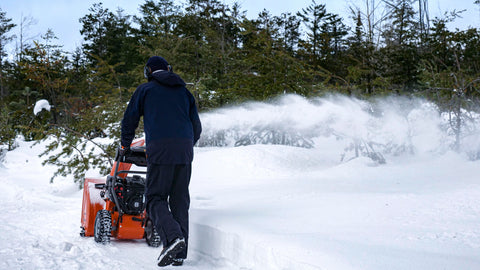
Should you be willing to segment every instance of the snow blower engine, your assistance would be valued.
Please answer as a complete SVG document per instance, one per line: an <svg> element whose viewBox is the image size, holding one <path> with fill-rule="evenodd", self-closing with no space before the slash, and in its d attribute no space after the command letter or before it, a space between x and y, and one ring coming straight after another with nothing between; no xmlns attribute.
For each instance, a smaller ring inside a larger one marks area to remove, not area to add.
<svg viewBox="0 0 480 270"><path fill-rule="evenodd" d="M95 241L104 244L110 243L110 238L114 237L118 239L140 239L145 238L148 245L155 247L160 246L161 242L160 238L154 227L152 222L146 215L144 194L145 188L145 178L140 175L146 175L146 171L136 171L130 170L133 164L139 167L147 167L144 140L139 140L132 143L130 150L125 155L121 156L118 149L111 173L106 179L86 178L84 184L81 224L80 236L94 236Z"/></svg>

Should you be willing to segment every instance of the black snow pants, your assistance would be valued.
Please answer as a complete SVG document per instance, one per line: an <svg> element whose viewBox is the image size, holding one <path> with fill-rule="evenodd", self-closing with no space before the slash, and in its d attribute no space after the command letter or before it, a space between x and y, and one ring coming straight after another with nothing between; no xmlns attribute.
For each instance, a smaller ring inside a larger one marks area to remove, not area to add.
<svg viewBox="0 0 480 270"><path fill-rule="evenodd" d="M189 189L189 185L191 174L191 164L171 165L148 164L146 186L146 201L147 215L151 218L164 246L168 245L177 238L184 238L187 244L187 248L176 257L185 259L187 257L189 221L188 213L190 202Z"/></svg>

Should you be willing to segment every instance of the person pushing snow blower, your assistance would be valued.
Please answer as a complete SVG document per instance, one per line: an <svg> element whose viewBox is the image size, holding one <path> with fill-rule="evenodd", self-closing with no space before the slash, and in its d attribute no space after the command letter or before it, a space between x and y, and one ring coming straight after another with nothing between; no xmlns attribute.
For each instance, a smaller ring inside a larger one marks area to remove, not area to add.
<svg viewBox="0 0 480 270"><path fill-rule="evenodd" d="M144 68L144 75L148 82L140 85L132 96L123 117L121 133L121 146L120 155L127 153L134 137L140 119L143 115L147 160L147 171L145 193L147 215L151 218L163 244L163 248L157 260L158 266L177 265L182 265L187 256L189 223L188 211L190 202L189 185L191 174L191 164L193 160L193 147L200 137L202 129L201 124L193 95L185 88L186 84L177 74L173 73L172 68L165 59L159 56L149 58Z"/></svg>

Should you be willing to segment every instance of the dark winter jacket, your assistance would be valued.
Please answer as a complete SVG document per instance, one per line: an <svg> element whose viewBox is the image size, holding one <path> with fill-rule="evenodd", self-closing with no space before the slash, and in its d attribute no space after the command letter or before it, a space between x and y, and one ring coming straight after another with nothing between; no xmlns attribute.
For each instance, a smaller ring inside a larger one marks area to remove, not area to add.
<svg viewBox="0 0 480 270"><path fill-rule="evenodd" d="M137 129L140 117L144 116L144 126L147 155L147 162L157 164L187 164L192 162L193 158L193 145L198 141L202 129L195 102L193 95L186 89L184 81L176 74L168 71L154 72L150 81L139 86L131 98L124 115L122 122L122 135L121 142L122 146L129 146L134 138L136 127Z"/></svg>

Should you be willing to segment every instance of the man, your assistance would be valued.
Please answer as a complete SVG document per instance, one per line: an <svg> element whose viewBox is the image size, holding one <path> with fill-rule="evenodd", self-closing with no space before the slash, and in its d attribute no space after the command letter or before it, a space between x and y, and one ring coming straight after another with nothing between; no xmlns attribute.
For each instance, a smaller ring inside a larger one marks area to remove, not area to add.
<svg viewBox="0 0 480 270"><path fill-rule="evenodd" d="M157 56L153 56L148 60L144 69L144 74L148 81L137 88L130 101L124 114L121 139L122 151L126 152L132 141L141 116L143 116L146 145L147 163L146 192L145 190L147 215L151 218L156 229L160 235L164 247L157 260L158 266L177 265L182 265L187 256L188 238L188 212L190 201L188 188L191 174L191 165L193 158L193 147L200 137L201 131L201 124L193 95L186 89L184 81L177 74L173 73L172 68L164 58Z"/></svg>

